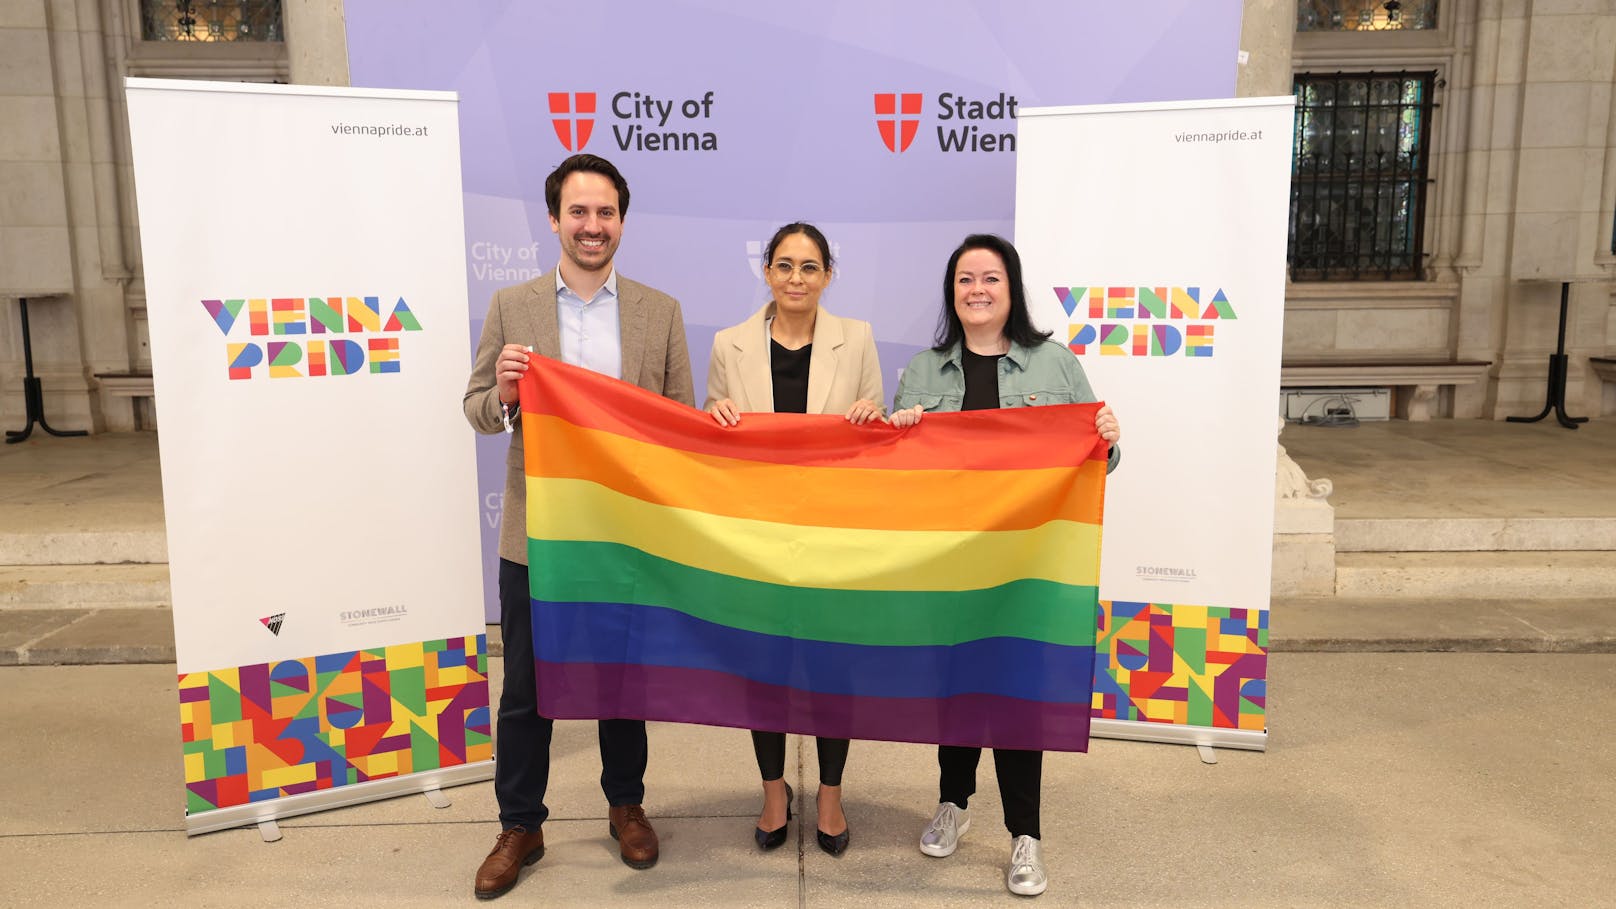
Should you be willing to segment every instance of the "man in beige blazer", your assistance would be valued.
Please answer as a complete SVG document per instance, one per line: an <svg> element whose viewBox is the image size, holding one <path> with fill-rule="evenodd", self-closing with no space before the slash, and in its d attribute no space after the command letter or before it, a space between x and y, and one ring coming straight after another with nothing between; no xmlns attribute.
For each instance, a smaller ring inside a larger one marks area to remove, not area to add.
<svg viewBox="0 0 1616 909"><path fill-rule="evenodd" d="M532 356L546 356L600 371L689 405L694 405L692 379L680 306L672 297L617 275L612 266L629 200L628 184L611 163L591 154L568 157L546 180L545 191L551 229L559 237L562 254L556 270L527 283L498 290L490 304L463 404L467 419L479 433L510 432L499 551L499 580L505 669L496 736L495 790L503 833L476 873L474 892L479 899L495 898L515 886L521 868L542 858L552 721L537 713L526 544L524 456L516 385ZM647 750L646 728L642 721L602 720L599 724L603 790L609 803L609 833L618 840L623 861L635 868L650 868L659 856L657 837L642 808Z"/></svg>

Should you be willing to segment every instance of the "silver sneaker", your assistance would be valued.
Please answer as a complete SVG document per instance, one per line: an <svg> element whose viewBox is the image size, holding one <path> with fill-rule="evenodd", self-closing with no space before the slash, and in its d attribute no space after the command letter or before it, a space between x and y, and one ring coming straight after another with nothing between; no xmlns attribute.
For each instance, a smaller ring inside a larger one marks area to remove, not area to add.
<svg viewBox="0 0 1616 909"><path fill-rule="evenodd" d="M920 841L920 850L925 854L936 857L946 857L955 852L961 835L969 829L970 823L966 810L958 807L953 802L940 802L936 812L924 831Z"/></svg>
<svg viewBox="0 0 1616 909"><path fill-rule="evenodd" d="M1007 874L1007 887L1012 894L1035 896L1045 892L1048 883L1039 840L1024 834L1013 839L1010 864Z"/></svg>

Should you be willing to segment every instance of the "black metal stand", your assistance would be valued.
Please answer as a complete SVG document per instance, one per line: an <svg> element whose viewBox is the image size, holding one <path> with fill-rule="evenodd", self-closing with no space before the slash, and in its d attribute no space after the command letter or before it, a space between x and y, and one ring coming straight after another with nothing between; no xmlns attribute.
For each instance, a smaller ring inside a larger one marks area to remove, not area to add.
<svg viewBox="0 0 1616 909"><path fill-rule="evenodd" d="M42 386L35 374L32 360L31 341L27 299L19 298L25 361L24 391L26 424L21 431L6 431L6 440L8 444L21 442L29 438L36 423L49 434L62 437L88 436L88 431L59 431L49 426L44 417Z"/></svg>
<svg viewBox="0 0 1616 909"><path fill-rule="evenodd" d="M1530 417L1511 416L1506 418L1509 422L1539 422L1554 412L1560 425L1570 429L1577 429L1579 424L1587 421L1588 417L1569 417L1566 411L1565 395L1568 372L1568 358L1565 352L1565 342L1570 282L1562 282L1559 313L1557 352L1550 357L1546 403L1542 411L1537 415Z"/></svg>

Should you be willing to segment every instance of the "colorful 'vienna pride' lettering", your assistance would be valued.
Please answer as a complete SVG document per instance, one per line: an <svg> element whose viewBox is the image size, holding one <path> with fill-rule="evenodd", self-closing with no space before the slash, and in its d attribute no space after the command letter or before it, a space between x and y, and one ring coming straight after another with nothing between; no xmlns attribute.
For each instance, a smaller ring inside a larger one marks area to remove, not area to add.
<svg viewBox="0 0 1616 909"><path fill-rule="evenodd" d="M1239 318L1222 288L1207 297L1199 287L1136 286L1118 287L1094 286L1053 287L1056 296L1068 317L1068 347L1081 356L1092 346L1103 356L1211 358L1214 354L1214 322ZM1195 323L1181 326L1169 323L1188 321Z"/></svg>
<svg viewBox="0 0 1616 909"><path fill-rule="evenodd" d="M227 338L245 309L249 335L263 337L284 336L390 334L423 330L421 324L405 300L399 297L384 321L379 296L352 297L332 296L323 298L254 298L202 300L202 306ZM401 372L399 337L349 338L227 343L228 378L232 380L245 380L257 374L275 378L318 377L352 375L367 371L373 375Z"/></svg>

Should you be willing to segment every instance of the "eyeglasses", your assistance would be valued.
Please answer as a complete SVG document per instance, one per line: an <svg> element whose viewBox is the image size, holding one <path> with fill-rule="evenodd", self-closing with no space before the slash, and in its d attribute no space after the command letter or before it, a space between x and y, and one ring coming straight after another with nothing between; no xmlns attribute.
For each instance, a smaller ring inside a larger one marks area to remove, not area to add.
<svg viewBox="0 0 1616 909"><path fill-rule="evenodd" d="M812 281L823 277L826 271L819 263L811 261L805 262L799 266L783 260L774 263L769 269L781 280L788 280L795 274L799 273L805 281Z"/></svg>

